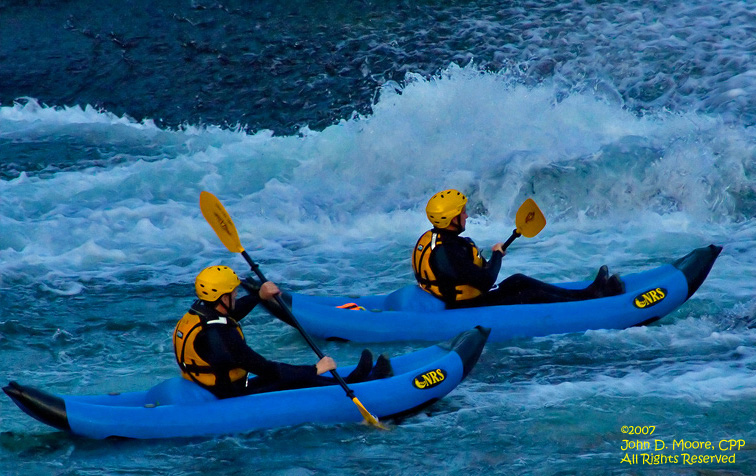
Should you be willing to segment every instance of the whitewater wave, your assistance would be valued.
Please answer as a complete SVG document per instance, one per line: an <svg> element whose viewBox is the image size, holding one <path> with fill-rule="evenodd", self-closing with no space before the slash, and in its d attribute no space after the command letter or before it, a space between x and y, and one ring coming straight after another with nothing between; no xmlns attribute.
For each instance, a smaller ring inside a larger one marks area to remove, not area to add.
<svg viewBox="0 0 756 476"><path fill-rule="evenodd" d="M13 157L3 157L6 175L0 182L1 276L14 277L27 268L57 270L80 279L114 278L130 267L147 264L170 274L168 282L188 280L192 272L177 271L222 257L217 240L199 213L197 202L200 190L213 191L226 205L244 239L258 252L298 271L304 286L334 274L384 274L393 268L368 257L375 253L401 256L426 227L423 209L429 196L440 189L457 188L467 193L476 239L497 240L511 232L514 213L525 198L533 196L547 215L549 225L537 243L560 261L572 256L574 244L599 245L620 259L634 254L616 249L644 239L650 249L658 237L699 244L701 236L728 236L735 227L750 236L756 200L753 129L723 124L719 119L694 113L635 115L616 103L585 92L562 97L552 85L525 87L503 74L453 66L432 79L410 74L405 84L389 83L383 89L370 115L357 115L318 132L305 128L294 136L276 137L269 130L255 133L212 127L164 128L86 107L48 108L33 100L0 109L0 140L25 150L26 163L43 164L13 175L8 164L24 165ZM73 142L96 158L52 167L50 148L67 148Z"/></svg>

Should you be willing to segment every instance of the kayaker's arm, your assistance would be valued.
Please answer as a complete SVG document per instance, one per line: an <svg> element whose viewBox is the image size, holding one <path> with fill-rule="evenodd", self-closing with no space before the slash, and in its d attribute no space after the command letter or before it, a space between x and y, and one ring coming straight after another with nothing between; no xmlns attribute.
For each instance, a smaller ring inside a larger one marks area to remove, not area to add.
<svg viewBox="0 0 756 476"><path fill-rule="evenodd" d="M282 294L275 284L271 282L266 282L261 285L255 280L248 278L240 284L249 294L237 299L235 309L229 314L238 322L248 315L255 306L262 302L268 311L276 315L284 312L273 299L273 296Z"/></svg>
<svg viewBox="0 0 756 476"><path fill-rule="evenodd" d="M294 326L293 322L289 319L288 314L275 300L262 300L258 298L257 302L261 302L267 311L285 323ZM258 281L252 278L248 278L241 282L241 286L251 295L258 296L261 285ZM292 304L292 298L288 293L282 292L280 295L283 302L291 308Z"/></svg>
<svg viewBox="0 0 756 476"><path fill-rule="evenodd" d="M236 299L235 306L233 310L228 314L238 322L248 315L254 307L262 301L257 292L253 292L249 294Z"/></svg>

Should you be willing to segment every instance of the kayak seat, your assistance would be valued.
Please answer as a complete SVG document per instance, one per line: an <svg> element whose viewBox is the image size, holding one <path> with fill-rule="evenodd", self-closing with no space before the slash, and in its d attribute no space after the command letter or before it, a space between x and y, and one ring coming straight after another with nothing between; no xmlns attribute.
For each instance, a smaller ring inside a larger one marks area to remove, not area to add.
<svg viewBox="0 0 756 476"><path fill-rule="evenodd" d="M151 388L147 393L145 399L146 404L158 406L163 405L186 404L198 403L217 400L213 394L200 386L181 377L176 377L167 380Z"/></svg>
<svg viewBox="0 0 756 476"><path fill-rule="evenodd" d="M433 312L445 310L445 303L422 289L417 285L408 285L389 294L384 301L384 310L389 311Z"/></svg>

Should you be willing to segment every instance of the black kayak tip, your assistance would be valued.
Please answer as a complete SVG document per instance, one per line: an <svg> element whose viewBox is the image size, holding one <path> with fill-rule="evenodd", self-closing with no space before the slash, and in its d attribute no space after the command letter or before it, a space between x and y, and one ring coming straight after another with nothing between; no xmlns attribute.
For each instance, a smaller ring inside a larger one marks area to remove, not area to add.
<svg viewBox="0 0 756 476"><path fill-rule="evenodd" d="M688 283L688 294L686 299L691 297L699 288L708 275L713 265L724 247L712 244L708 246L696 249L673 263L675 267L682 271L685 276Z"/></svg>
<svg viewBox="0 0 756 476"><path fill-rule="evenodd" d="M465 378L476 364L491 332L490 328L480 326L476 326L475 328L462 332L442 347L446 347L457 353L460 357L463 363L463 378Z"/></svg>
<svg viewBox="0 0 756 476"><path fill-rule="evenodd" d="M23 386L12 380L3 390L25 413L41 422L61 430L71 431L67 416L65 402L61 398L31 387Z"/></svg>

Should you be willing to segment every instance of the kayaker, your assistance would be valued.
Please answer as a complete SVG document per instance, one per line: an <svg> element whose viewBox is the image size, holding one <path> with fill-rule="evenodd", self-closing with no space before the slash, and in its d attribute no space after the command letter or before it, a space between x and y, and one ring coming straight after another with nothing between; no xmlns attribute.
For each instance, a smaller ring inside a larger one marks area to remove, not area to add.
<svg viewBox="0 0 756 476"><path fill-rule="evenodd" d="M418 284L426 291L444 301L448 308L454 308L514 304L548 303L584 300L621 294L625 287L617 275L609 277L607 266L601 267L593 283L584 289L567 289L549 284L521 274L514 274L494 286L505 254L502 241L493 245L490 261L484 258L472 239L459 236L465 230L467 215L466 207L467 197L458 190L448 189L433 195L426 206L426 214L433 227L422 235L413 250L412 265Z"/></svg>
<svg viewBox="0 0 756 476"><path fill-rule="evenodd" d="M257 285L253 282L242 283L234 271L227 266L210 266L199 273L195 281L195 290L198 298L178 323L173 334L174 352L183 377L197 383L210 391L219 398L225 398L269 391L336 384L336 379L321 375L337 368L336 362L326 355L314 365L294 365L268 360L253 350L247 345L239 322L261 301L274 302L274 298L282 291L271 281ZM390 362L382 355L373 370L372 355L367 349L362 352L360 360L354 371L344 379L348 383L354 383L370 379L383 378L391 374ZM237 299L237 291L240 284L250 293ZM257 377L248 379L249 372Z"/></svg>

